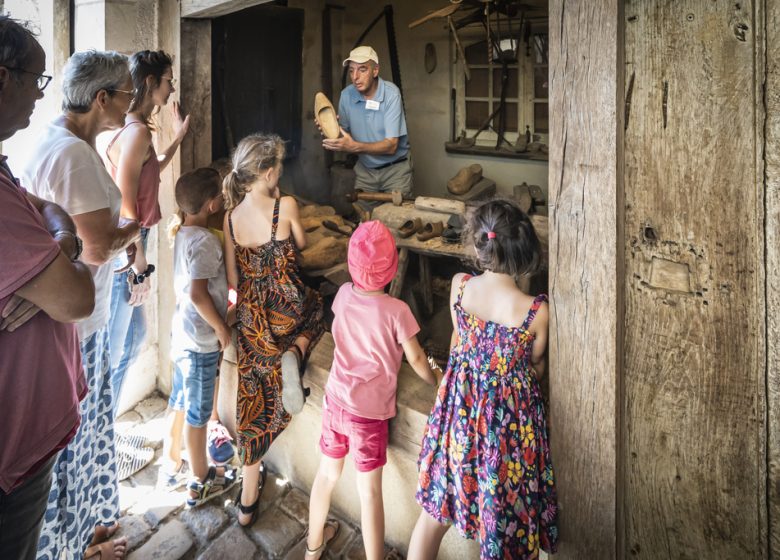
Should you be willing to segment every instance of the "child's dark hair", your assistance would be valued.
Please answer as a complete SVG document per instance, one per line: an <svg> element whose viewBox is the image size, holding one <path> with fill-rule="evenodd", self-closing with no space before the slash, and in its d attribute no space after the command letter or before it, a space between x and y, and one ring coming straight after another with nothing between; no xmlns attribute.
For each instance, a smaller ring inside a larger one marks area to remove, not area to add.
<svg viewBox="0 0 780 560"><path fill-rule="evenodd" d="M223 191L225 202L225 207L229 210L237 206L251 189L250 185L269 169L273 168L283 161L285 154L285 144L281 137L275 134L268 134L256 133L243 138L234 150L232 157L232 169L225 177L223 181Z"/></svg>
<svg viewBox="0 0 780 560"><path fill-rule="evenodd" d="M496 199L484 203L471 211L466 230L466 238L471 238L475 247L477 264L483 270L489 270L496 273L508 274L515 278L532 274L539 269L541 262L541 245L529 217L512 200Z"/></svg>
<svg viewBox="0 0 780 560"><path fill-rule="evenodd" d="M187 214L197 214L206 202L216 197L220 192L220 177L219 172L212 168L204 167L182 174L175 185L175 198L178 208L169 225L169 237L172 241L182 225Z"/></svg>
<svg viewBox="0 0 780 560"><path fill-rule="evenodd" d="M136 93L132 101L128 112L136 111L149 93L149 89L146 80L149 75L153 77L154 87L158 87L166 70L172 67L173 63L171 57L162 50L158 51L143 50L132 55L130 59L130 71L133 83ZM152 125L148 121L146 125Z"/></svg>

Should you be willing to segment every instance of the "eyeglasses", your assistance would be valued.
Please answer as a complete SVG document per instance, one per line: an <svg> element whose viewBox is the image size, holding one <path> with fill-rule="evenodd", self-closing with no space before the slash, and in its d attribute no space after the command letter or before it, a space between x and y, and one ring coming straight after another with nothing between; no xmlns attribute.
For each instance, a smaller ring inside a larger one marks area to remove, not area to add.
<svg viewBox="0 0 780 560"><path fill-rule="evenodd" d="M22 73L33 75L37 77L37 86L40 92L44 91L53 78L52 76L48 75L31 72L21 68L15 67L5 67L9 70L17 72Z"/></svg>
<svg viewBox="0 0 780 560"><path fill-rule="evenodd" d="M127 94L134 98L135 97L137 93L137 89L133 88L135 89L130 90L114 89L110 89L106 91L113 92L118 92Z"/></svg>

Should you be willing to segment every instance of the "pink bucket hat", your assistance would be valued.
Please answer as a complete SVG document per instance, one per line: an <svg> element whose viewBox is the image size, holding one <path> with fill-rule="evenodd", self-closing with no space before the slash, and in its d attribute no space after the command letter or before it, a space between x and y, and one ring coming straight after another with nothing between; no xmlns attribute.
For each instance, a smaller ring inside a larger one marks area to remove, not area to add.
<svg viewBox="0 0 780 560"><path fill-rule="evenodd" d="M382 289L391 282L395 275L398 267L398 256L394 239L389 229L382 223L378 221L369 221L360 224L351 237L348 250L348 268L354 284L360 289L368 291L373 291Z"/></svg>

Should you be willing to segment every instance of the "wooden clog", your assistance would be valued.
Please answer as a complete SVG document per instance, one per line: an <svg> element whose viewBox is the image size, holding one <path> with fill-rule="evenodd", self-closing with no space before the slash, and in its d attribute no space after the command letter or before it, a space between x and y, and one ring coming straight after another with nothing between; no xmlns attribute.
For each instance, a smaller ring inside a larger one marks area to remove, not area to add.
<svg viewBox="0 0 780 560"><path fill-rule="evenodd" d="M336 112L331 102L324 93L319 92L315 95L314 114L324 136L329 139L337 139L340 135L340 129Z"/></svg>

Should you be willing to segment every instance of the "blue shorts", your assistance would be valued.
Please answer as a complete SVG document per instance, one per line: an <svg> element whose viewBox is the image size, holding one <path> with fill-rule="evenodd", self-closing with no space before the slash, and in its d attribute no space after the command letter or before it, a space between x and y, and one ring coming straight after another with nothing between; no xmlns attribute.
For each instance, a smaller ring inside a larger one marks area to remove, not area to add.
<svg viewBox="0 0 780 560"><path fill-rule="evenodd" d="M172 410L179 411L186 410L186 422L190 425L196 427L206 426L212 413L215 383L219 362L220 352L201 353L183 350L173 353L174 370L171 394L169 400L169 406Z"/></svg>

